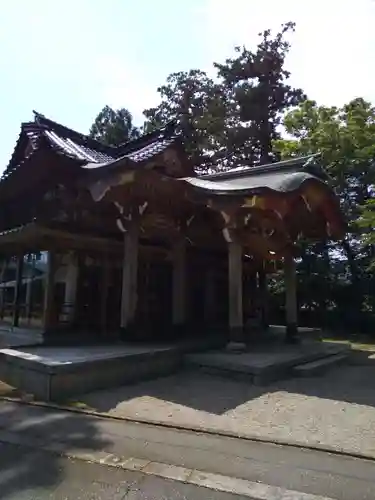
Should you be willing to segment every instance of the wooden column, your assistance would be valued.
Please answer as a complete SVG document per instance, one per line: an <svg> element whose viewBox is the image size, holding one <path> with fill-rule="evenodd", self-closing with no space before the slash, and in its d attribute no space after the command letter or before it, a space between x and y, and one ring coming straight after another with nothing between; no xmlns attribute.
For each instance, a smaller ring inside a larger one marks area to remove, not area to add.
<svg viewBox="0 0 375 500"><path fill-rule="evenodd" d="M16 278L13 307L13 316L12 327L18 327L19 323L21 304L22 280L24 264L24 256L25 255L21 254L17 257Z"/></svg>
<svg viewBox="0 0 375 500"><path fill-rule="evenodd" d="M284 273L285 279L286 301L285 300L286 308L286 342L295 342L298 337L298 329L297 306L297 285L296 264L292 255L287 255L284 259Z"/></svg>
<svg viewBox="0 0 375 500"><path fill-rule="evenodd" d="M258 288L260 300L261 308L261 324L262 328L266 329L269 327L268 318L268 295L267 282L267 278L265 270L264 262L262 262L261 267L258 272Z"/></svg>
<svg viewBox="0 0 375 500"><path fill-rule="evenodd" d="M2 287L0 291L0 318L2 319L4 318L5 298L5 289ZM4 258L2 265L1 273L0 278L0 283L3 285L5 281L7 267L8 265L8 259Z"/></svg>
<svg viewBox="0 0 375 500"><path fill-rule="evenodd" d="M235 347L244 347L243 338L243 294L242 271L242 246L238 242L232 241L228 243L228 258L229 280L229 321L231 344Z"/></svg>
<svg viewBox="0 0 375 500"><path fill-rule="evenodd" d="M108 297L109 289L110 267L110 263L109 259L106 255L103 259L102 272L101 297L101 329L104 334L107 330L108 316Z"/></svg>
<svg viewBox="0 0 375 500"><path fill-rule="evenodd" d="M137 301L137 287L138 259L139 231L137 222L133 222L128 226L127 230L124 234L123 274L122 281L121 317L121 328L127 328L134 321L135 317Z"/></svg>
<svg viewBox="0 0 375 500"><path fill-rule="evenodd" d="M74 322L76 316L78 276L79 272L78 260L77 256L73 255L69 255L69 260L66 273L65 289L65 293L64 302L66 308L67 314L67 319L70 324Z"/></svg>
<svg viewBox="0 0 375 500"><path fill-rule="evenodd" d="M174 326L180 326L185 324L186 320L186 296L187 292L186 285L186 241L182 235L173 246L173 286L172 290L173 296L173 316L172 321Z"/></svg>
<svg viewBox="0 0 375 500"><path fill-rule="evenodd" d="M31 259L31 268L29 264L28 268L26 288L26 315L29 325L32 319L33 299L33 285L34 281L35 263L35 258L34 254L29 254L28 262L30 265L30 257Z"/></svg>
<svg viewBox="0 0 375 500"><path fill-rule="evenodd" d="M55 325L55 299L54 294L56 265L57 265L55 252L49 251L47 254L47 266L45 278L44 299L43 327L44 332L47 332L52 329Z"/></svg>
<svg viewBox="0 0 375 500"><path fill-rule="evenodd" d="M204 315L205 323L210 324L214 322L215 318L215 269L212 267L208 267L205 274L205 294Z"/></svg>

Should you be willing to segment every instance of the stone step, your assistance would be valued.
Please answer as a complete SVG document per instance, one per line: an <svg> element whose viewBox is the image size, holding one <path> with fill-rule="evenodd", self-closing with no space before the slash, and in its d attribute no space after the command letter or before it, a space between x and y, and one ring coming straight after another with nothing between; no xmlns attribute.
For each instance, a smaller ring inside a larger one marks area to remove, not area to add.
<svg viewBox="0 0 375 500"><path fill-rule="evenodd" d="M340 363L345 361L348 357L348 352L343 352L345 353L340 353L319 359L311 362L298 365L293 368L293 374L301 377L305 377L323 374L330 368Z"/></svg>

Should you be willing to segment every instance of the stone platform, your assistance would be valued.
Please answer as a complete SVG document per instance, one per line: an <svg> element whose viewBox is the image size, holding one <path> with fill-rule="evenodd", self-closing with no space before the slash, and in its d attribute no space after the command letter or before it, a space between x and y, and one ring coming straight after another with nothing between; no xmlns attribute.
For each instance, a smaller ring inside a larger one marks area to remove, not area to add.
<svg viewBox="0 0 375 500"><path fill-rule="evenodd" d="M70 348L54 347L35 347L0 350L0 380L26 392L33 394L36 398L48 401L55 400L98 389L102 389L171 373L177 369L182 363L183 354L181 350L173 346L158 347L154 346L143 347L114 345L116 346L87 346Z"/></svg>
<svg viewBox="0 0 375 500"><path fill-rule="evenodd" d="M349 354L350 348L346 346L311 340L305 340L299 345L286 345L278 341L265 345L255 345L245 352L232 352L224 350L218 350L201 353L190 354L185 357L186 362L190 367L198 368L210 373L232 378L245 379L256 384L267 384L279 379L298 374L297 368L309 363L321 361L323 364L330 360L342 361Z"/></svg>
<svg viewBox="0 0 375 500"><path fill-rule="evenodd" d="M223 342L215 338L208 338L202 340L181 342L172 344L144 344L140 345L121 343L116 343L109 345L87 345L70 347L32 346L24 347L20 346L0 349L0 380L20 390L33 394L36 398L48 401L61 399L99 389L104 389L148 379L171 374L182 366L185 354L220 346Z"/></svg>

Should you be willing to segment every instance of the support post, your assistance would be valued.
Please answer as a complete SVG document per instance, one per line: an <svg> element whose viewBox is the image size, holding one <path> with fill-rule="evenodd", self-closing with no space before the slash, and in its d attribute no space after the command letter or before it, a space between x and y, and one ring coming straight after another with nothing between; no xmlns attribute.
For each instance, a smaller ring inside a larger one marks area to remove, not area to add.
<svg viewBox="0 0 375 500"><path fill-rule="evenodd" d="M290 254L284 257L285 288L286 290L286 342L290 343L294 343L298 341L298 329L297 306L297 285L296 264L293 256Z"/></svg>
<svg viewBox="0 0 375 500"><path fill-rule="evenodd" d="M0 319L4 319L5 299L5 289L2 287L0 293ZM0 282L2 286L5 281L7 266L8 268L8 259L4 257L4 260L2 264L2 268L0 278Z"/></svg>
<svg viewBox="0 0 375 500"><path fill-rule="evenodd" d="M44 304L43 325L43 329L45 333L52 329L55 325L55 306L54 287L55 283L56 261L56 256L53 251L49 251L47 255L47 267L45 279Z"/></svg>
<svg viewBox="0 0 375 500"><path fill-rule="evenodd" d="M204 313L205 323L208 325L214 321L215 317L215 269L212 267L208 267L206 271L205 278L205 296Z"/></svg>
<svg viewBox="0 0 375 500"><path fill-rule="evenodd" d="M265 270L264 262L262 262L262 266L258 272L258 284L261 306L261 325L264 330L268 329L269 325L268 318L268 295L267 282L267 278Z"/></svg>
<svg viewBox="0 0 375 500"><path fill-rule="evenodd" d="M26 287L26 317L30 326L32 317L33 285L33 281L35 269L35 261L34 254L30 253L28 260L28 269ZM30 265L30 259L31 261L31 268Z"/></svg>
<svg viewBox="0 0 375 500"><path fill-rule="evenodd" d="M174 243L173 254L173 316L172 321L173 325L179 327L184 325L186 321L186 239L182 236Z"/></svg>
<svg viewBox="0 0 375 500"><path fill-rule="evenodd" d="M13 316L12 327L18 327L19 325L20 312L21 304L22 280L24 264L24 256L25 255L21 254L17 256L16 278L13 307Z"/></svg>
<svg viewBox="0 0 375 500"><path fill-rule="evenodd" d="M73 254L69 256L69 261L66 272L65 291L64 304L68 313L66 314L68 323L70 324L74 323L76 316L78 276L79 271L78 262L78 258Z"/></svg>
<svg viewBox="0 0 375 500"><path fill-rule="evenodd" d="M242 350L246 348L243 336L243 294L242 271L242 248L241 244L235 241L228 242L228 258L229 280L229 315L230 341L229 348L236 350Z"/></svg>
<svg viewBox="0 0 375 500"><path fill-rule="evenodd" d="M138 240L139 236L138 225L136 221L133 221L129 226L127 230L124 234L123 274L122 279L121 319L121 328L126 329L134 322L137 302L137 285L138 263Z"/></svg>
<svg viewBox="0 0 375 500"><path fill-rule="evenodd" d="M101 328L103 335L107 330L108 310L107 312L108 306L109 280L110 274L110 264L109 259L106 255L103 259L102 273L101 294Z"/></svg>

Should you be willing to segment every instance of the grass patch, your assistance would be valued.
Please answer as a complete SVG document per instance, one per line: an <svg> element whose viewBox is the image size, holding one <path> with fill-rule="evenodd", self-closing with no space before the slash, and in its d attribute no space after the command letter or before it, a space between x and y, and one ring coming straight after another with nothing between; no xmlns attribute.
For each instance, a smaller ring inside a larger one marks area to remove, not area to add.
<svg viewBox="0 0 375 500"><path fill-rule="evenodd" d="M72 408L90 411L95 411L95 409L85 403L78 401L67 401L63 403L64 405L64 406Z"/></svg>
<svg viewBox="0 0 375 500"><path fill-rule="evenodd" d="M327 342L341 344L350 346L354 350L369 352L375 352L375 341L372 339L357 338L359 339L357 340L341 339L326 337L322 338L323 342Z"/></svg>
<svg viewBox="0 0 375 500"><path fill-rule="evenodd" d="M2 381L0 381L0 397L9 397L11 398L30 401L34 399L33 395L24 392L16 388L9 385Z"/></svg>

